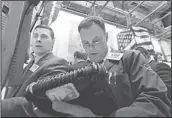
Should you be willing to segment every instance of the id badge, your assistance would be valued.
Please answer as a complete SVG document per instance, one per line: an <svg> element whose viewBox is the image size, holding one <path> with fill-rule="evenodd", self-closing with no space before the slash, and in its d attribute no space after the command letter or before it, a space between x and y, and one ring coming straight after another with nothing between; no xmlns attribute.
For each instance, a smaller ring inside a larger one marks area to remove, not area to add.
<svg viewBox="0 0 172 118"><path fill-rule="evenodd" d="M31 68L29 70L33 72L35 72L39 67L39 65L35 64L33 64Z"/></svg>

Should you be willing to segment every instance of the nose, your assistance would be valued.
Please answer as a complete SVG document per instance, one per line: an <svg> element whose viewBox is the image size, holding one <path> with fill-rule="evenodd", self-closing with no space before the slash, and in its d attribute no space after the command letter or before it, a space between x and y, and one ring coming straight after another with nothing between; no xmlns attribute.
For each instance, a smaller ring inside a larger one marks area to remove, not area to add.
<svg viewBox="0 0 172 118"><path fill-rule="evenodd" d="M89 46L90 50L94 49L95 47L95 46L92 42Z"/></svg>
<svg viewBox="0 0 172 118"><path fill-rule="evenodd" d="M95 51L95 47L91 45L90 45L88 49L86 49L90 52L94 52Z"/></svg>
<svg viewBox="0 0 172 118"><path fill-rule="evenodd" d="M36 42L41 42L41 38L39 36L36 40Z"/></svg>

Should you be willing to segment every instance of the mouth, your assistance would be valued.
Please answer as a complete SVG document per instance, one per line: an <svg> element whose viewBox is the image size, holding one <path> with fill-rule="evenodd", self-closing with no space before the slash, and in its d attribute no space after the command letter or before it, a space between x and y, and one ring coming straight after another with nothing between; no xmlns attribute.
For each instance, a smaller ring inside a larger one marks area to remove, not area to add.
<svg viewBox="0 0 172 118"><path fill-rule="evenodd" d="M94 56L98 54L96 53L91 53L90 55Z"/></svg>
<svg viewBox="0 0 172 118"><path fill-rule="evenodd" d="M37 45L34 47L41 47L43 46Z"/></svg>

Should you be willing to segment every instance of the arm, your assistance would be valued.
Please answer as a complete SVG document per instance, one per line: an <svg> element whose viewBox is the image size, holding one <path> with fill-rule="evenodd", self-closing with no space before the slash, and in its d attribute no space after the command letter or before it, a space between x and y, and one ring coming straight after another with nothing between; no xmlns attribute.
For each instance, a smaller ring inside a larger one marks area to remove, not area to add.
<svg viewBox="0 0 172 118"><path fill-rule="evenodd" d="M159 116L170 116L171 113L170 112L171 110L169 100L167 97L167 89L165 85L157 74L149 69L143 68L143 65L147 63L142 54L137 51L127 51L123 58L123 67L128 74L130 79L132 90L134 101L130 106L122 108L111 114L111 116L119 117L117 116L124 117L135 117L139 116L143 117L152 116L156 117Z"/></svg>
<svg viewBox="0 0 172 118"><path fill-rule="evenodd" d="M58 61L59 64L66 65L67 67L68 63L65 59L61 58L58 60Z"/></svg>
<svg viewBox="0 0 172 118"><path fill-rule="evenodd" d="M154 69L154 70L160 77L167 87L168 91L168 96L171 101L171 86L172 88L171 83L171 67L164 63L157 63Z"/></svg>
<svg viewBox="0 0 172 118"><path fill-rule="evenodd" d="M56 75L62 72L68 72L69 70L69 66L66 60L62 58L56 58L56 57L52 59L48 61L49 62L45 64L41 67L42 69L40 70L42 70L40 74L42 76L39 76L39 80L40 79L43 77Z"/></svg>
<svg viewBox="0 0 172 118"><path fill-rule="evenodd" d="M123 65L126 70L124 70L128 73L130 80L132 88L133 98L135 98L133 103L130 106L119 109L110 115L112 117L119 117L117 116L124 117L133 117L142 116L140 117L147 116L155 116L153 117L160 116L170 116L170 105L169 101L167 97L167 88L159 77L159 76L150 70L146 69L141 66L141 65L146 64L148 63L144 60L144 57L137 52L130 51L124 56L123 61ZM96 117L97 115L87 108L85 108L80 106L67 103L60 101L55 101L52 106L54 110L58 112L67 113L73 116L81 116L79 117L89 116Z"/></svg>
<svg viewBox="0 0 172 118"><path fill-rule="evenodd" d="M171 86L171 69L167 64L163 63L157 63L154 69L155 72L159 75L162 80L167 86Z"/></svg>

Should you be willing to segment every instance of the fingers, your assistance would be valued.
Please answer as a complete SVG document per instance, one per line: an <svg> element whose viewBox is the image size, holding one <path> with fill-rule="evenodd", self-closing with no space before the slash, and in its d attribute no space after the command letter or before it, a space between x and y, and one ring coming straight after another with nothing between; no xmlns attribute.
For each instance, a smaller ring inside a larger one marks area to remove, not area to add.
<svg viewBox="0 0 172 118"><path fill-rule="evenodd" d="M34 86L36 82L32 82L31 84L27 86L26 91L28 90L32 93L33 93L32 86L33 88L33 84Z"/></svg>

